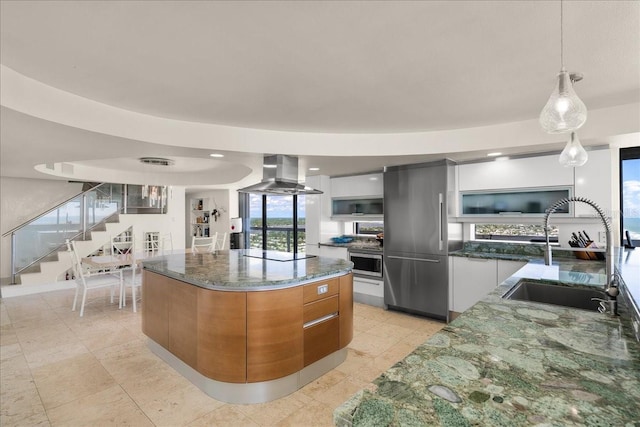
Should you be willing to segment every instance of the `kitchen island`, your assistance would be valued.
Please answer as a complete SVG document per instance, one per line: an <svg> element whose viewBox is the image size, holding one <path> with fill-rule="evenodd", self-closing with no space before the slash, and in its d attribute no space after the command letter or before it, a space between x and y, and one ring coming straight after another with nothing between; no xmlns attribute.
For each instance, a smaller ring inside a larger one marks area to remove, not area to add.
<svg viewBox="0 0 640 427"><path fill-rule="evenodd" d="M424 426L468 426L475 425L498 426L565 425L636 426L640 417L640 345L633 335L632 316L633 308L621 302L621 317L613 317L597 312L502 298L504 294L523 278L571 283L604 283L604 263L581 261L557 261L546 267L541 260L533 260L483 299L380 376L370 385L335 410L334 421L337 426L401 425ZM617 268L626 284L623 290L633 305L637 302L635 290L640 286L640 252L617 250Z"/></svg>
<svg viewBox="0 0 640 427"><path fill-rule="evenodd" d="M142 331L149 339L148 344L151 350L206 393L219 400L231 403L259 403L279 398L295 391L343 362L353 335L353 287L350 261L252 249L194 253L171 254L143 261L143 288Z"/></svg>

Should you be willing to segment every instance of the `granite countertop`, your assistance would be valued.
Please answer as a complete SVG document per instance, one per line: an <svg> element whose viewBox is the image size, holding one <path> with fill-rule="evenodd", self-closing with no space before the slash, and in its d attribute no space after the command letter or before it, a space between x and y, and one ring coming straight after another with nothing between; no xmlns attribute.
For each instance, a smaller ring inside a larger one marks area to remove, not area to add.
<svg viewBox="0 0 640 427"><path fill-rule="evenodd" d="M628 317L622 316L614 318L601 313L530 302L501 299L502 295L522 278L543 279L601 287L604 280L604 262L555 261L550 267L540 260L529 263L487 296L375 380L334 411L334 423L339 426L401 425L422 426L442 425L447 426L595 425L602 426L636 426L640 418L640 345L632 335ZM617 251L617 267L631 288L640 284L640 255ZM619 264L628 257L625 265Z"/></svg>
<svg viewBox="0 0 640 427"><path fill-rule="evenodd" d="M312 256L308 258L286 261L292 254L284 252L248 249L226 250L203 253L185 253L165 255L143 261L143 268L172 278L204 288L217 290L238 291L276 289L296 286L322 278L339 276L351 272L353 264L349 261L338 259ZM263 254L272 259L262 259Z"/></svg>
<svg viewBox="0 0 640 427"><path fill-rule="evenodd" d="M319 243L320 246L336 247L345 248L351 250L355 249L360 250L379 253L383 253L383 248L376 240L368 241L356 240L349 243L341 243L327 242Z"/></svg>

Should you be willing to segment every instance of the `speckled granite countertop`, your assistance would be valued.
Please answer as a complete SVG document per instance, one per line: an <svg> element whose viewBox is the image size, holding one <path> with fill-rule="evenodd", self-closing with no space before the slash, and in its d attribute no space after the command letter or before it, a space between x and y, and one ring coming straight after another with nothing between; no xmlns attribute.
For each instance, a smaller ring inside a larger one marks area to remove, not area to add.
<svg viewBox="0 0 640 427"><path fill-rule="evenodd" d="M238 291L274 289L296 286L325 277L344 275L351 271L353 264L345 260L322 257L313 257L289 261L283 261L292 254L274 251L263 251L268 259L262 259L263 250L246 249L248 250L223 250L210 253L186 253L166 255L143 261L143 268L148 270L204 288L220 290Z"/></svg>
<svg viewBox="0 0 640 427"><path fill-rule="evenodd" d="M337 247L344 248L352 250L354 249L359 250L363 250L369 252L378 252L382 253L383 247L374 239L368 239L363 240L362 239L347 243L339 243L327 242L319 243L320 246Z"/></svg>
<svg viewBox="0 0 640 427"><path fill-rule="evenodd" d="M631 335L631 328L626 317L612 318L601 313L530 302L501 299L502 295L522 278L542 279L600 286L605 276L602 262L557 261L551 266L546 266L540 261L532 261L487 296L378 378L366 389L359 392L334 411L334 423L339 426L435 426L526 426L530 425L551 426L583 425L598 426L638 426L640 422L640 345ZM639 283L640 254L629 255L638 262L627 260L626 267L621 268L620 261L627 256L618 250L618 268L628 270L626 280Z"/></svg>

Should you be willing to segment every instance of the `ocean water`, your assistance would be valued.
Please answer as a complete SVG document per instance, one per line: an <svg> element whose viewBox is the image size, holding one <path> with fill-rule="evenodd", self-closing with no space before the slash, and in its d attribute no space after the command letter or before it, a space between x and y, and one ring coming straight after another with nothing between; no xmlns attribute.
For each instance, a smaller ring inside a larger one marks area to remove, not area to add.
<svg viewBox="0 0 640 427"><path fill-rule="evenodd" d="M640 239L640 218L624 218L624 226L625 230L628 230L630 234L632 239Z"/></svg>

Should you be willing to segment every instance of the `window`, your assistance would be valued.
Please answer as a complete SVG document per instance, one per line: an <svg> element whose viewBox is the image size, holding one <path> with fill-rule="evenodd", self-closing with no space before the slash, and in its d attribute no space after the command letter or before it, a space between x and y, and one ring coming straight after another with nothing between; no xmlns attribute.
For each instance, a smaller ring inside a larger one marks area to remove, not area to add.
<svg viewBox="0 0 640 427"><path fill-rule="evenodd" d="M529 242L545 242L545 236L544 227L539 224L475 224L475 230L472 234L476 240L495 240L506 241ZM550 238L550 242L558 242L558 226L552 226L549 234Z"/></svg>
<svg viewBox="0 0 640 427"><path fill-rule="evenodd" d="M384 223L380 221L381 222L355 222L354 224L355 230L355 234L372 235L376 235L384 231Z"/></svg>
<svg viewBox="0 0 640 427"><path fill-rule="evenodd" d="M288 252L304 252L306 239L305 228L305 195L270 195L248 194L249 202L248 221L249 225L249 248L258 248L266 250L274 250Z"/></svg>
<svg viewBox="0 0 640 427"><path fill-rule="evenodd" d="M628 231L631 242L634 246L640 246L640 147L632 147L620 149L620 183L621 239L622 242L626 242L626 232Z"/></svg>

